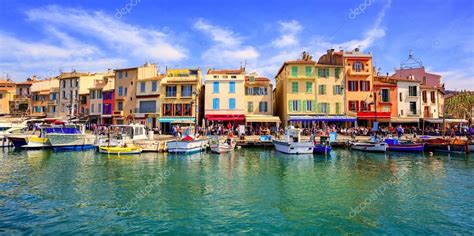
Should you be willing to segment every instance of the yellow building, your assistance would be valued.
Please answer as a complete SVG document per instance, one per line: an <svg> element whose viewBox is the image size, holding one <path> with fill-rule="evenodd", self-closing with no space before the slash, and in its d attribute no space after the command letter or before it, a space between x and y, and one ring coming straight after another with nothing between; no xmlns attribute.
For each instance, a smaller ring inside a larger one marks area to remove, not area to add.
<svg viewBox="0 0 474 236"><path fill-rule="evenodd" d="M311 121L301 120L300 117L308 117L314 115L316 112L316 75L315 70L316 62L312 60L310 56L305 53L304 52L302 58L298 60L284 62L284 63L279 70L275 78L276 80L276 96L275 94L276 113L280 118L282 122L282 126L288 125L290 121L298 127L310 127Z"/></svg>
<svg viewBox="0 0 474 236"><path fill-rule="evenodd" d="M134 113L136 106L136 87L138 80L146 78L154 77L158 75L156 64L146 63L140 67L117 69L115 71L115 102L114 107L113 120L114 124L118 124L133 123L134 117Z"/></svg>
<svg viewBox="0 0 474 236"><path fill-rule="evenodd" d="M273 86L270 79L263 77L259 77L256 73L252 73L245 77L245 100L244 106L246 125L250 125L256 128L256 126L268 127L275 126L279 127L280 121L279 116L273 116Z"/></svg>
<svg viewBox="0 0 474 236"><path fill-rule="evenodd" d="M316 83L317 87L316 98L317 103L316 112L317 115L329 116L342 115L345 113L345 109L344 92L344 76L342 72L342 66L317 64L316 67L317 79Z"/></svg>
<svg viewBox="0 0 474 236"><path fill-rule="evenodd" d="M14 97L16 93L16 87L14 82L9 79L3 80L5 79L0 79L0 114L10 114L10 101L13 101Z"/></svg>
<svg viewBox="0 0 474 236"><path fill-rule="evenodd" d="M136 103L135 120L149 128L155 128L159 126L158 118L160 117L161 104L160 103L160 84L165 75L158 75L158 76L146 78L140 78L138 81L136 91Z"/></svg>
<svg viewBox="0 0 474 236"><path fill-rule="evenodd" d="M221 70L209 69L206 76L205 87L205 100L204 104L205 108L205 118L209 123L214 122L220 123L224 122L243 123L245 119L244 110L244 99L242 99L245 92L244 84L245 82L245 71L244 67L239 69L233 69Z"/></svg>
<svg viewBox="0 0 474 236"><path fill-rule="evenodd" d="M202 75L201 69L170 69L166 68L166 77L161 79L160 88L161 117L159 119L162 133L170 133L173 125L187 126L196 122L197 116L198 98L200 94Z"/></svg>
<svg viewBox="0 0 474 236"><path fill-rule="evenodd" d="M48 113L48 106L50 98L50 94L51 88L59 88L59 80L56 78L50 78L48 79L35 81L31 86L31 115L37 117L46 117Z"/></svg>

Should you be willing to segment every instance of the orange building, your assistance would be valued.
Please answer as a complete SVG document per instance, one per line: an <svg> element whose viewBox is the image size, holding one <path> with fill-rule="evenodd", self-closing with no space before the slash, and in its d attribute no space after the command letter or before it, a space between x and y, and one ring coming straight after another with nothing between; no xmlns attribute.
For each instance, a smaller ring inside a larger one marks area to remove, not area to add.
<svg viewBox="0 0 474 236"><path fill-rule="evenodd" d="M378 76L374 76L374 89L376 96L374 108L374 112L376 110L378 115L386 116L386 117L379 121L385 122L389 122L391 118L398 117L397 86L396 82L387 77ZM388 117L387 119L387 114L390 113Z"/></svg>

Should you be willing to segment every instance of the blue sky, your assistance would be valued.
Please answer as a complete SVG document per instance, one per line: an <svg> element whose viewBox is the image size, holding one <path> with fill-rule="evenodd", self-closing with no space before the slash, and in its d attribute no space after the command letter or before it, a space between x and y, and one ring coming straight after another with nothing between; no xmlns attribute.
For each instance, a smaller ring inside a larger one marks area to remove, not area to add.
<svg viewBox="0 0 474 236"><path fill-rule="evenodd" d="M161 1L139 0L95 1L27 1L2 0L0 11L0 77L8 76L19 82L34 74L43 77L56 76L59 70L104 71L109 68L138 66L146 61L158 63L162 72L167 67L202 67L204 72L207 68L236 68L246 61L248 72L255 71L272 79L283 61L296 59L303 50L309 51L316 59L329 48L350 50L359 45L363 51L373 53L375 65L381 68L381 73L392 72L407 58L410 48L430 72L441 74L448 89L474 89L474 66L473 62L474 40L474 0L442 0L422 1L383 0L327 1L243 1Z"/></svg>

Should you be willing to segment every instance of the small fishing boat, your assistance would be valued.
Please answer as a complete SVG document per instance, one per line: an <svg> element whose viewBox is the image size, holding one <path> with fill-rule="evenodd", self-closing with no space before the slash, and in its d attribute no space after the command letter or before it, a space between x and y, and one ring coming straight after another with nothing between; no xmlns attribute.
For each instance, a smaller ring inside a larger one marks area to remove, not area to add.
<svg viewBox="0 0 474 236"><path fill-rule="evenodd" d="M316 139L314 142L314 144L313 153L320 154L327 154L331 151L331 147L328 140L327 141L327 137L323 136L321 136L320 139L320 143L316 143Z"/></svg>
<svg viewBox="0 0 474 236"><path fill-rule="evenodd" d="M296 129L291 126L285 130L285 135L283 139L276 139L272 140L276 150L283 153L290 154L309 154L313 153L314 145L313 141L301 141L301 129Z"/></svg>
<svg viewBox="0 0 474 236"><path fill-rule="evenodd" d="M388 145L387 150L390 151L410 152L423 152L425 144L423 143L415 143L411 141L407 140L405 141L401 141L397 139L390 138L386 138L385 141Z"/></svg>
<svg viewBox="0 0 474 236"><path fill-rule="evenodd" d="M225 153L233 151L235 149L236 143L233 136L231 135L224 140L221 140L219 136L216 135L215 137L214 135L210 141L210 144L211 152L216 153Z"/></svg>
<svg viewBox="0 0 474 236"><path fill-rule="evenodd" d="M142 151L143 150L139 147L132 145L128 145L126 146L99 146L99 152L104 154L121 155L125 155L140 154Z"/></svg>
<svg viewBox="0 0 474 236"><path fill-rule="evenodd" d="M206 138L196 138L190 135L188 135L183 138L179 140L168 141L167 144L169 154L170 153L179 153L188 154L200 152L204 151L208 145L208 139Z"/></svg>
<svg viewBox="0 0 474 236"><path fill-rule="evenodd" d="M386 152L388 145L388 144L382 141L378 140L378 138L374 137L372 137L369 141L361 142L352 142L351 145L351 149L355 150L371 152Z"/></svg>
<svg viewBox="0 0 474 236"><path fill-rule="evenodd" d="M422 140L425 144L425 149L428 151L440 152L457 153L469 153L470 151L470 146L468 142L464 140L456 139L450 139L436 138L434 139L422 139Z"/></svg>

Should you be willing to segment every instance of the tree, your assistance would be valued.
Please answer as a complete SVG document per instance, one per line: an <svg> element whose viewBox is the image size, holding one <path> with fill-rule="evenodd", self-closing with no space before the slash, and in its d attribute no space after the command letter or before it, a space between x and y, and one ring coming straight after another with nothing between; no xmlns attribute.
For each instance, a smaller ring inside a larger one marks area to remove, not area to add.
<svg viewBox="0 0 474 236"><path fill-rule="evenodd" d="M454 118L458 118L467 119L470 123L472 119L472 114L474 106L474 93L469 91L464 90L458 93L452 97L446 100L445 105L446 111L448 115L453 117Z"/></svg>

